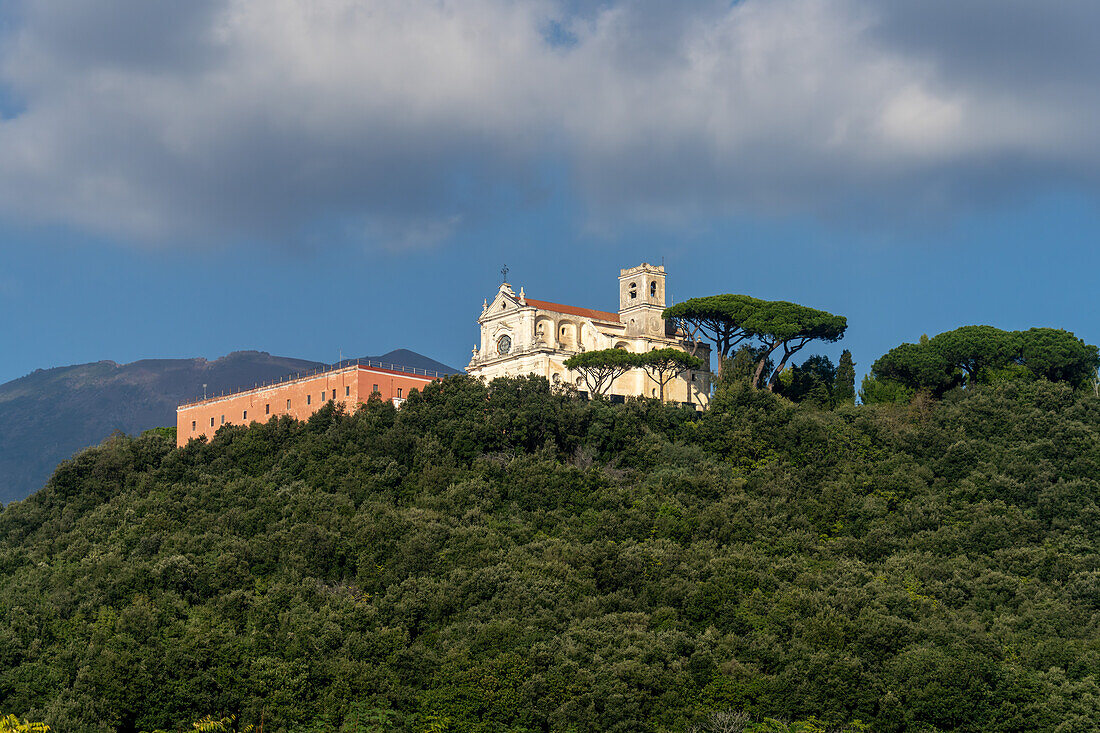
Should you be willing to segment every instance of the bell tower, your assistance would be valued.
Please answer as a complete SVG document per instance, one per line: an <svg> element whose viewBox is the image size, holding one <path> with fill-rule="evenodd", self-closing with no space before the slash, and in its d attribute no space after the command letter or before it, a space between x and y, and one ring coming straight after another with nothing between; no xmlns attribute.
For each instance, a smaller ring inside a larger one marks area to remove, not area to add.
<svg viewBox="0 0 1100 733"><path fill-rule="evenodd" d="M661 315L665 307L665 281L666 275L664 265L658 266L643 263L636 267L620 270L620 321L627 326L626 336L641 336L664 337L666 328Z"/></svg>

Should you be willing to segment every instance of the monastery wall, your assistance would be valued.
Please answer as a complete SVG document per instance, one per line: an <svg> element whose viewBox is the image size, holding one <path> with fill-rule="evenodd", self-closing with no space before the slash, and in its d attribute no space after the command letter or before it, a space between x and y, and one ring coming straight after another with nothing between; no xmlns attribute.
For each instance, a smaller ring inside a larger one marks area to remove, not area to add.
<svg viewBox="0 0 1100 733"><path fill-rule="evenodd" d="M275 384L185 404L177 407L177 446L183 446L192 438L210 439L223 424L247 425L252 422L265 423L274 416L287 415L302 420L307 419L329 401L341 402L348 411L353 410L376 390L382 400L404 400L412 390L419 390L437 378L393 370L356 364Z"/></svg>

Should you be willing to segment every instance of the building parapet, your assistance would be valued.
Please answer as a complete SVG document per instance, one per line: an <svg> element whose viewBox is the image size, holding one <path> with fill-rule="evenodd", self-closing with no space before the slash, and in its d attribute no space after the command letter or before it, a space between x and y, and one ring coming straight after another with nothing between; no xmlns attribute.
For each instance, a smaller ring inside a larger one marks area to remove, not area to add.
<svg viewBox="0 0 1100 733"><path fill-rule="evenodd" d="M234 391L226 391L179 403L177 410L217 400L223 398L236 397L315 378L319 376L328 375L360 368L366 368L424 377L429 380L452 376L433 370L424 369L365 359L346 360L307 372L298 372L274 381L257 383L251 388L246 388Z"/></svg>

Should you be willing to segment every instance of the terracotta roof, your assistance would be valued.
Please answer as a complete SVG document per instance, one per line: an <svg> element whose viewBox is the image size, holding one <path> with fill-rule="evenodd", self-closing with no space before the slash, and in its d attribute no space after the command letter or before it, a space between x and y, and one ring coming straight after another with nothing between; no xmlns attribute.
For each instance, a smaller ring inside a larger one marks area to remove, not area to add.
<svg viewBox="0 0 1100 733"><path fill-rule="evenodd" d="M526 298L526 302L527 306L532 306L538 309L571 315L574 315L606 322L618 323L620 320L619 315L615 313L582 308Z"/></svg>

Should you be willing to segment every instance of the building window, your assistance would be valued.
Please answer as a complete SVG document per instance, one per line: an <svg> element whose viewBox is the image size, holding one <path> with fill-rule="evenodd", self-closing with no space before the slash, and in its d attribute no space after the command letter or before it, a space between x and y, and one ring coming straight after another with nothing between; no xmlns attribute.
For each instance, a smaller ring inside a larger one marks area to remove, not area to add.
<svg viewBox="0 0 1100 733"><path fill-rule="evenodd" d="M196 421L192 421L192 431L194 431L198 428L197 427Z"/></svg>
<svg viewBox="0 0 1100 733"><path fill-rule="evenodd" d="M346 386L345 389L345 396L350 396L350 386Z"/></svg>
<svg viewBox="0 0 1100 733"><path fill-rule="evenodd" d="M373 386L373 393L378 393L380 392L379 387L379 385L375 384Z"/></svg>
<svg viewBox="0 0 1100 733"><path fill-rule="evenodd" d="M270 403L266 403L268 404L265 404L265 414L269 415L270 413Z"/></svg>
<svg viewBox="0 0 1100 733"><path fill-rule="evenodd" d="M287 399L286 404L286 409L289 410L291 409L291 400L289 399Z"/></svg>
<svg viewBox="0 0 1100 733"><path fill-rule="evenodd" d="M397 390L397 396L398 398L402 398L402 390L403 389L399 388Z"/></svg>
<svg viewBox="0 0 1100 733"><path fill-rule="evenodd" d="M629 290L630 299L636 299L637 295L637 283L631 283Z"/></svg>
<svg viewBox="0 0 1100 733"><path fill-rule="evenodd" d="M650 284L650 297L656 297L657 291L657 282L653 280Z"/></svg>
<svg viewBox="0 0 1100 733"><path fill-rule="evenodd" d="M332 399L335 400L337 395L337 393L336 389L333 389L332 392Z"/></svg>
<svg viewBox="0 0 1100 733"><path fill-rule="evenodd" d="M225 417L223 413L220 418L220 424L224 425L225 423Z"/></svg>
<svg viewBox="0 0 1100 733"><path fill-rule="evenodd" d="M210 419L210 426L213 427L214 427L215 423L215 419L216 418L212 417Z"/></svg>
<svg viewBox="0 0 1100 733"><path fill-rule="evenodd" d="M307 394L307 405L310 405L311 403L311 395ZM289 405L288 403L288 407L289 409Z"/></svg>
<svg viewBox="0 0 1100 733"><path fill-rule="evenodd" d="M244 410L242 414L242 420L247 420L248 415L247 410Z"/></svg>
<svg viewBox="0 0 1100 733"><path fill-rule="evenodd" d="M326 391L322 391L320 395L320 400L323 402L327 401L326 400L326 396L327 392Z"/></svg>

